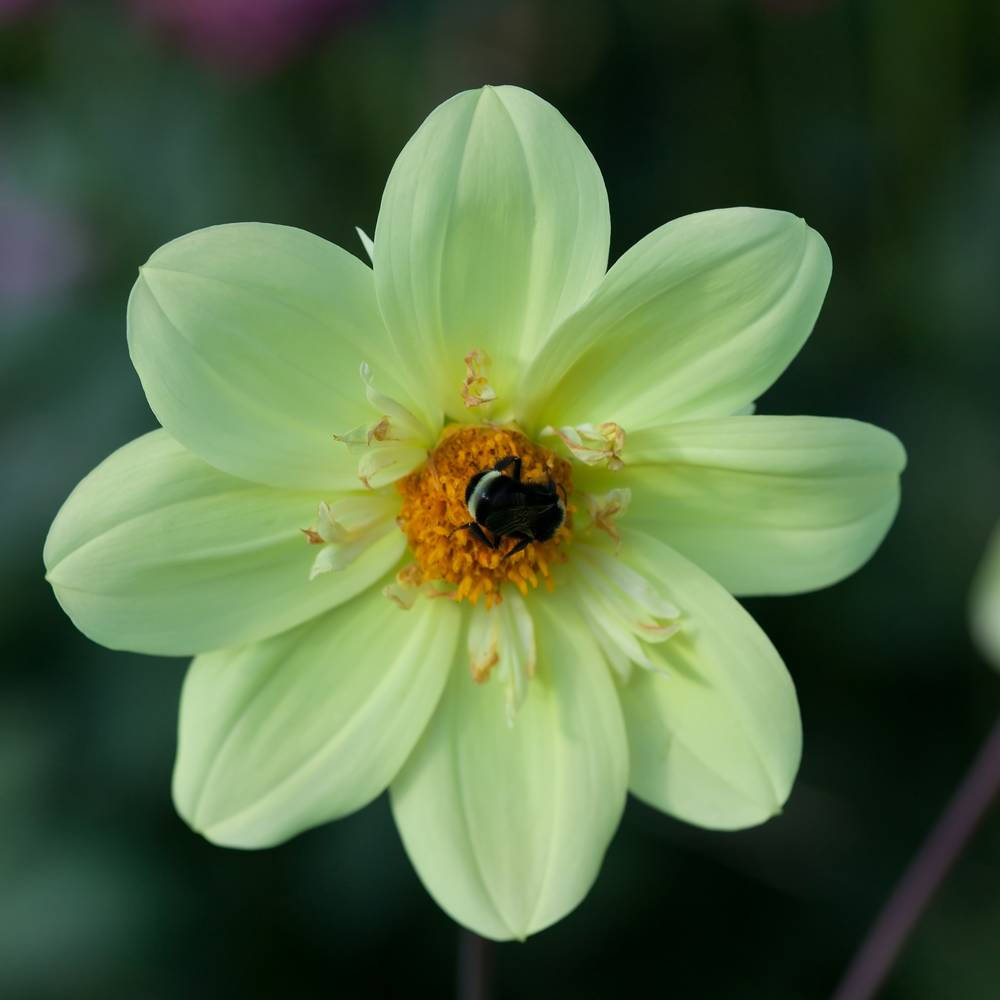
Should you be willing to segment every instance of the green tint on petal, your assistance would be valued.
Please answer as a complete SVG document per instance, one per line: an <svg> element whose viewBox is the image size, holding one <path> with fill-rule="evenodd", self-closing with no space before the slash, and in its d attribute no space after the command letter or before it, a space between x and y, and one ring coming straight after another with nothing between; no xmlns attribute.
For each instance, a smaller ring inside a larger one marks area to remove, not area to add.
<svg viewBox="0 0 1000 1000"><path fill-rule="evenodd" d="M507 725L504 687L494 678L479 686L471 680L464 657L459 657L440 707L413 754L390 789L394 814L407 852L427 890L454 919L484 936L496 939L521 938L546 927L576 907L594 881L624 805L628 760L621 712L608 671L597 648L571 604L557 596L532 602L538 648L538 671L512 725Z"/></svg>
<svg viewBox="0 0 1000 1000"><path fill-rule="evenodd" d="M81 482L66 501L50 529L44 553L47 576L63 609L86 636L111 648L166 655L188 654L264 638L289 628L347 600L377 580L398 561L405 547L405 536L395 530L374 544L346 569L308 581L316 550L306 542L301 530L314 523L319 499L336 500L335 496L273 489L230 477L187 452L162 429L146 435L116 451Z"/></svg>
<svg viewBox="0 0 1000 1000"><path fill-rule="evenodd" d="M756 623L721 586L670 548L638 532L623 532L622 561L655 581L667 598L681 608L681 630L654 650L663 675L636 668L621 693L630 749L630 791L651 805L688 822L713 829L735 829L758 824L780 811L789 794L801 756L801 725L794 686L776 650Z"/></svg>
<svg viewBox="0 0 1000 1000"><path fill-rule="evenodd" d="M607 196L599 168L579 136L550 104L520 88L505 86L461 93L432 112L401 152L387 182L377 223L374 256L375 280L382 314L408 369L452 418L469 419L460 391L466 372L463 358L474 350L485 351L493 363L485 374L498 395L497 407L510 406L520 371L559 321L574 310L597 284L606 269L610 227Z"/></svg>
<svg viewBox="0 0 1000 1000"><path fill-rule="evenodd" d="M733 414L754 400L775 381L805 342L817 317L831 276L831 258L824 240L800 218L781 212L746 207L697 213L668 223L644 238L617 261L588 302L559 328L530 367L523 390L522 420L529 428L613 421L630 431L674 420Z"/></svg>
<svg viewBox="0 0 1000 1000"><path fill-rule="evenodd" d="M973 634L983 653L996 668L1000 669L1000 524L993 534L975 578L971 598L971 626Z"/></svg>
<svg viewBox="0 0 1000 1000"><path fill-rule="evenodd" d="M168 431L188 449L219 469L251 481L292 488L357 489L357 460L333 436L378 418L367 405L359 372L361 361L368 361L383 393L397 398L402 394L395 378L399 365L378 311L371 268L340 248L304 231L275 225L250 223L219 226L190 233L159 248L141 270L128 305L129 349L153 412Z"/></svg>
<svg viewBox="0 0 1000 1000"><path fill-rule="evenodd" d="M178 754L173 783L175 806L188 823L211 841L230 847L255 848L274 845L308 828L356 810L380 794L407 758L437 703L453 659L461 616L459 608L447 601L418 601L410 611L402 611L375 589L294 630L259 643L196 657L186 678L181 701Z"/></svg>
<svg viewBox="0 0 1000 1000"><path fill-rule="evenodd" d="M899 506L900 478L906 454L895 436L872 425L845 419L780 416L748 416L678 423L627 436L622 472L585 477L632 489L627 521L674 547L738 595L785 594L816 589L837 582L864 565L884 538Z"/></svg>

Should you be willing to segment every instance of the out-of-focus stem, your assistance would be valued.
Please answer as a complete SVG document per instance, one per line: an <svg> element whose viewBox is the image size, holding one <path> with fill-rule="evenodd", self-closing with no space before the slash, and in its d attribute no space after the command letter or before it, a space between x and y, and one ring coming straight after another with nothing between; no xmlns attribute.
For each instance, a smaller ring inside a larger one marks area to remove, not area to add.
<svg viewBox="0 0 1000 1000"><path fill-rule="evenodd" d="M978 823L1000 790L1000 720L998 720L966 775L880 913L850 965L832 1000L869 1000L885 979L904 943L938 887L960 854Z"/></svg>
<svg viewBox="0 0 1000 1000"><path fill-rule="evenodd" d="M461 1000L489 1000L493 954L492 943L470 931L463 929L459 931L457 978L457 997Z"/></svg>

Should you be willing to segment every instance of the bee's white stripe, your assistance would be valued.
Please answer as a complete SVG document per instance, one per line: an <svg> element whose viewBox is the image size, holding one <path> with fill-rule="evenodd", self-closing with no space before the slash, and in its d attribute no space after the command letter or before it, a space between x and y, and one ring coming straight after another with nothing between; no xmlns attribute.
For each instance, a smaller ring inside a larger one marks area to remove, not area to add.
<svg viewBox="0 0 1000 1000"><path fill-rule="evenodd" d="M468 512L473 521L477 520L476 515L476 509L489 483L502 474L496 470L490 470L484 474L478 482L469 498L467 505Z"/></svg>

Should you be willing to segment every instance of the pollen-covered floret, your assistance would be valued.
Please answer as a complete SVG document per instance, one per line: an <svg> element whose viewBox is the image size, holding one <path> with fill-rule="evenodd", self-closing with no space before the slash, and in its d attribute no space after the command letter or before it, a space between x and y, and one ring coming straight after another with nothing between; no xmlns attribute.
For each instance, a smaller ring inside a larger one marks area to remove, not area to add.
<svg viewBox="0 0 1000 1000"><path fill-rule="evenodd" d="M501 585L507 580L524 593L543 582L551 588L550 566L565 559L564 548L571 536L572 508L572 481L569 463L512 428L487 426L453 426L446 429L426 464L397 483L403 502L398 521L408 539L422 581L443 581L456 585L454 599L468 598L474 604L483 595L488 607L502 600ZM458 530L469 520L465 493L470 478L509 456L521 458L521 478L527 482L551 481L569 501L565 521L550 540L531 543L521 551L508 556L512 543L491 549L467 530Z"/></svg>

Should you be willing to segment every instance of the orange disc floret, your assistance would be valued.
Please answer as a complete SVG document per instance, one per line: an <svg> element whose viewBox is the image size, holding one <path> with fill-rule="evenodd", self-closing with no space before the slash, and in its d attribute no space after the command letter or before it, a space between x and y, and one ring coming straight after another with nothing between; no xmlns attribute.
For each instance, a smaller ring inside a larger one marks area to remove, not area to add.
<svg viewBox="0 0 1000 1000"><path fill-rule="evenodd" d="M423 581L444 581L455 585L454 599L468 598L473 604L483 595L488 607L502 601L501 585L509 581L523 593L543 581L551 589L550 566L566 559L562 549L571 536L571 506L567 507L566 520L549 541L529 543L523 550L504 558L515 543L513 539L502 539L498 549L491 549L467 530L455 530L470 521L465 495L470 478L512 455L521 458L521 479L527 482L553 482L567 499L572 495L571 464L512 428L456 425L448 427L423 466L396 484L404 501L397 521L407 537Z"/></svg>

